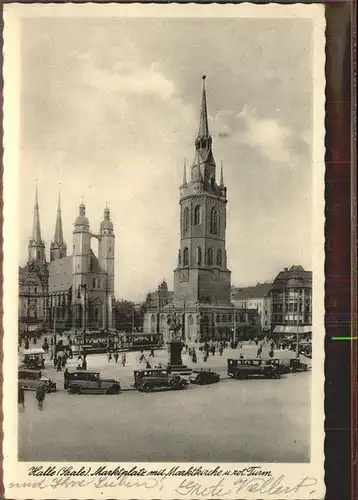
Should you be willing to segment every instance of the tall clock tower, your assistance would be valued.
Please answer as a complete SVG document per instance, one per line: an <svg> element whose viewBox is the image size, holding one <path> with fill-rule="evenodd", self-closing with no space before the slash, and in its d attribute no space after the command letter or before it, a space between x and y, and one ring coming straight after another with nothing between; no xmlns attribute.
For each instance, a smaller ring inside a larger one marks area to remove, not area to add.
<svg viewBox="0 0 358 500"><path fill-rule="evenodd" d="M187 182L186 166L184 166L183 182L180 188L180 246L177 267L174 272L174 305L178 307L184 303L186 307L197 306L201 304L214 304L218 306L230 306L231 274L227 267L226 240L226 217L227 191L224 183L222 165L218 182L216 176L216 165L212 150L212 138L209 132L205 80L207 77L203 76L202 99L198 132L195 142L195 156L191 167L190 178Z"/></svg>

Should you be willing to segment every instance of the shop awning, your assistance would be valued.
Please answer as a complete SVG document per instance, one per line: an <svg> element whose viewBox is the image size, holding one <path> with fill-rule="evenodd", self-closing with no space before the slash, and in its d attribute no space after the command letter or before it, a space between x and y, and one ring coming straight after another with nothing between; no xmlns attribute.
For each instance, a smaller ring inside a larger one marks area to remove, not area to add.
<svg viewBox="0 0 358 500"><path fill-rule="evenodd" d="M290 334L298 334L296 333L302 334L311 333L313 328L309 325L301 325L297 326L287 325L276 325L275 329L274 329L273 333Z"/></svg>

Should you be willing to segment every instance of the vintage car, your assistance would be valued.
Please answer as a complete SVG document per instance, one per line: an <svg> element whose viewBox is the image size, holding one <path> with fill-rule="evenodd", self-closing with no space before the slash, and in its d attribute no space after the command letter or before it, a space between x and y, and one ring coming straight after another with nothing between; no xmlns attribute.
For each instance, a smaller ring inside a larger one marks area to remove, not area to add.
<svg viewBox="0 0 358 500"><path fill-rule="evenodd" d="M25 367L20 367L18 371L18 381L21 387L25 390L36 390L40 385L44 385L46 392L51 393L49 392L54 392L58 389L56 383L49 378L42 375L42 372L39 370L29 369Z"/></svg>
<svg viewBox="0 0 358 500"><path fill-rule="evenodd" d="M21 349L20 354L21 363L25 366L30 369L36 370L40 370L45 368L45 362L44 358L45 352L43 349L35 348L29 349Z"/></svg>
<svg viewBox="0 0 358 500"><path fill-rule="evenodd" d="M295 358L289 360L289 366L290 372L297 372L308 371L308 365L304 363L303 363L299 360L301 359Z"/></svg>
<svg viewBox="0 0 358 500"><path fill-rule="evenodd" d="M210 370L202 370L198 371L193 371L189 378L190 382L194 384L204 385L216 383L220 381L220 375L215 372L213 372Z"/></svg>
<svg viewBox="0 0 358 500"><path fill-rule="evenodd" d="M113 379L101 378L99 372L96 372L84 370L77 370L72 372L68 372L68 393L73 394L92 393L119 394L121 391L121 387L119 381Z"/></svg>
<svg viewBox="0 0 358 500"><path fill-rule="evenodd" d="M246 379L253 377L276 378L281 378L281 372L278 367L271 363L271 360L255 359L228 359L228 375L241 380Z"/></svg>
<svg viewBox="0 0 358 500"><path fill-rule="evenodd" d="M139 391L148 392L154 389L164 388L169 389L180 390L184 390L188 388L189 384L187 379L178 374L173 374L169 371L165 369L145 369L141 370L134 370L134 382L133 387L137 388Z"/></svg>

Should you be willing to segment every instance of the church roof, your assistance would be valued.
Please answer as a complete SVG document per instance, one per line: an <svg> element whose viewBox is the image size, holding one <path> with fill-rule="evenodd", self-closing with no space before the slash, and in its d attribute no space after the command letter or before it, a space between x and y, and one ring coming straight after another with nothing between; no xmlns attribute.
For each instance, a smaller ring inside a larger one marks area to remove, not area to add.
<svg viewBox="0 0 358 500"><path fill-rule="evenodd" d="M49 263L49 293L68 291L72 284L72 256L68 256L61 259L56 259Z"/></svg>
<svg viewBox="0 0 358 500"><path fill-rule="evenodd" d="M200 113L199 128L198 136L201 137L209 137L208 115L207 108L206 92L205 83L206 76L204 75L202 78L203 82L202 95L202 100Z"/></svg>
<svg viewBox="0 0 358 500"><path fill-rule="evenodd" d="M35 202L34 208L33 223L33 227L31 240L35 242L42 243L41 231L40 224L39 207L38 200L38 191L36 187Z"/></svg>
<svg viewBox="0 0 358 500"><path fill-rule="evenodd" d="M236 287L232 289L231 296L232 300L239 300L256 299L265 298L272 286L272 283L261 283L263 284L258 283L256 286L244 287Z"/></svg>
<svg viewBox="0 0 358 500"><path fill-rule="evenodd" d="M92 250L91 248L90 261L90 272L93 273L105 273L105 272L101 267L97 257L96 256Z"/></svg>
<svg viewBox="0 0 358 500"><path fill-rule="evenodd" d="M29 269L29 266L19 267L19 281L20 285L32 284L33 285L41 285L41 277L39 273L38 273L36 269Z"/></svg>

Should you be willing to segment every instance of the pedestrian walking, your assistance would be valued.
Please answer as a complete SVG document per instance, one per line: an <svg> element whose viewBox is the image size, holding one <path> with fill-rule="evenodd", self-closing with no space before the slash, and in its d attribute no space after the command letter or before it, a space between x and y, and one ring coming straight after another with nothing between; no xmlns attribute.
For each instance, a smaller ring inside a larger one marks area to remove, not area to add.
<svg viewBox="0 0 358 500"><path fill-rule="evenodd" d="M154 349L153 346L150 350L150 355L149 356L154 358L155 356Z"/></svg>
<svg viewBox="0 0 358 500"><path fill-rule="evenodd" d="M146 369L151 369L151 365L148 360L146 363Z"/></svg>
<svg viewBox="0 0 358 500"><path fill-rule="evenodd" d="M274 350L272 348L269 353L270 358L273 358L274 354Z"/></svg>
<svg viewBox="0 0 358 500"><path fill-rule="evenodd" d="M125 367L126 363L126 356L125 352L122 356L122 366Z"/></svg>
<svg viewBox="0 0 358 500"><path fill-rule="evenodd" d="M84 357L82 364L82 370L87 370L87 364L86 357Z"/></svg>
<svg viewBox="0 0 358 500"><path fill-rule="evenodd" d="M69 373L67 367L64 372L64 389L67 390L69 385Z"/></svg>
<svg viewBox="0 0 358 500"><path fill-rule="evenodd" d="M25 409L25 393L23 388L19 383L18 388L18 404L22 406L23 409Z"/></svg>
<svg viewBox="0 0 358 500"><path fill-rule="evenodd" d="M29 349L29 341L30 340L26 339L25 344L25 349Z"/></svg>
<svg viewBox="0 0 358 500"><path fill-rule="evenodd" d="M36 391L36 397L38 405L38 407L41 411L43 408L43 406L45 398L46 393L44 385L39 385Z"/></svg>
<svg viewBox="0 0 358 500"><path fill-rule="evenodd" d="M196 348L193 348L192 353L192 362L196 364L197 362L197 355L195 349Z"/></svg>
<svg viewBox="0 0 358 500"><path fill-rule="evenodd" d="M114 358L116 365L118 362L119 356L118 352L115 352L114 354Z"/></svg>

